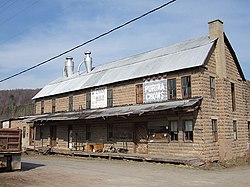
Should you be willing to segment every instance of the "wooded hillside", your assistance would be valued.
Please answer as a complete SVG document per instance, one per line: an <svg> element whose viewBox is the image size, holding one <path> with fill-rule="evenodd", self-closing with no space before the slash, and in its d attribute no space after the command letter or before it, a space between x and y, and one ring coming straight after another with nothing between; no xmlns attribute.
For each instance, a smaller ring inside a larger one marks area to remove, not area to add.
<svg viewBox="0 0 250 187"><path fill-rule="evenodd" d="M34 108L31 98L41 89L17 89L15 90L0 90L0 119L4 119L16 117L21 116L30 115L34 114Z"/></svg>

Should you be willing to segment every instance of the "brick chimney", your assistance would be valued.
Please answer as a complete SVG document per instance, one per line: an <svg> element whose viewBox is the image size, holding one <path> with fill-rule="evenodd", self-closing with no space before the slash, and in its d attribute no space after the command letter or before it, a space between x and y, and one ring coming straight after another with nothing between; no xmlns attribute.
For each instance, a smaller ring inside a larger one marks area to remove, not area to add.
<svg viewBox="0 0 250 187"><path fill-rule="evenodd" d="M217 19L209 22L209 27L210 39L218 39L217 42L215 50L216 64L216 72L219 78L226 78L226 62L225 51L224 34L223 27L223 23L221 20Z"/></svg>

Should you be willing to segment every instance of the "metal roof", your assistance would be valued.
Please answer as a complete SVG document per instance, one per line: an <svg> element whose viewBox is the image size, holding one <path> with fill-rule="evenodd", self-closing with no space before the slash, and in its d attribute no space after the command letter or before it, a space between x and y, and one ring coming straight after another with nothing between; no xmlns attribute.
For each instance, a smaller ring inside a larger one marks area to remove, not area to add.
<svg viewBox="0 0 250 187"><path fill-rule="evenodd" d="M78 90L100 86L122 81L163 73L189 68L201 66L203 65L214 43L214 40L210 40L208 36L204 36L199 38L179 43L166 47L133 56L109 63L98 66L94 68L91 72L78 75L77 73L69 77L63 77L59 78L45 86L41 91L36 94L33 98L34 99L70 92Z"/></svg>
<svg viewBox="0 0 250 187"><path fill-rule="evenodd" d="M33 116L28 117L22 121L25 121L23 122L46 121L54 121L69 120L86 119L105 118L115 116L120 116L141 115L150 112L155 112L167 110L185 109L187 110L191 109L195 109L195 106L198 106L202 98L200 97L195 97L197 98L185 99L181 100L169 101L159 103L141 104L139 105L123 106L107 108L93 109L86 110L73 112L64 112L44 114Z"/></svg>

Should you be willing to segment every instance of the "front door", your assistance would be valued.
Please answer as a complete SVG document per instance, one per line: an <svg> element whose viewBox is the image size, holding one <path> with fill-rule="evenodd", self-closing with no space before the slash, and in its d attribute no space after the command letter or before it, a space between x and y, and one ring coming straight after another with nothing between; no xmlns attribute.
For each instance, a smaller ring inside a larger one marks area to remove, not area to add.
<svg viewBox="0 0 250 187"><path fill-rule="evenodd" d="M136 123L135 126L135 135L134 139L135 147L134 152L136 153L143 154L147 154L148 152L148 129L146 124L144 123Z"/></svg>
<svg viewBox="0 0 250 187"><path fill-rule="evenodd" d="M57 142L56 141L56 126L51 125L50 128L50 146L52 147L56 146Z"/></svg>
<svg viewBox="0 0 250 187"><path fill-rule="evenodd" d="M69 125L68 128L68 148L71 149L72 149L73 145L72 147L73 138L73 134L72 125Z"/></svg>
<svg viewBox="0 0 250 187"><path fill-rule="evenodd" d="M34 127L30 127L29 141L29 145L34 145Z"/></svg>

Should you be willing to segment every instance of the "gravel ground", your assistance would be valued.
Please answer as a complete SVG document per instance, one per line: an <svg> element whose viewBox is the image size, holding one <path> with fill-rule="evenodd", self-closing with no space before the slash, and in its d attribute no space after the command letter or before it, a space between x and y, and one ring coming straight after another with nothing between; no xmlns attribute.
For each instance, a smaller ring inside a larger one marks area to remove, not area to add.
<svg viewBox="0 0 250 187"><path fill-rule="evenodd" d="M214 186L218 187L222 186L233 187L250 186L250 165L224 169L218 168L214 168L210 170L199 169L181 165L177 166L173 165L153 163L136 162L130 161L111 160L95 159L77 158L58 156L26 156L22 158L22 171L12 172L0 173L0 187L15 187L30 186L34 187L65 186L69 187L74 186L121 186L169 186L173 187L204 186Z"/></svg>

